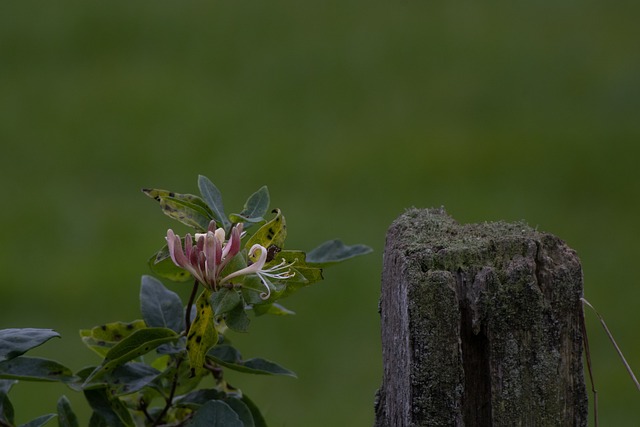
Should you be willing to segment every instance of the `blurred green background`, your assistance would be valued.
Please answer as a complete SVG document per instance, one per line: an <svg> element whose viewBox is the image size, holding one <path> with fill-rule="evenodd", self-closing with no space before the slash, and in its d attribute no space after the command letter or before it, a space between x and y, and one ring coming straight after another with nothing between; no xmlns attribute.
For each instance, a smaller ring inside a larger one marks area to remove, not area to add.
<svg viewBox="0 0 640 427"><path fill-rule="evenodd" d="M288 220L289 247L308 250L330 237L371 245L375 253L326 271L326 281L293 296L286 305L298 313L294 318L258 318L247 336L233 336L246 357L267 357L297 372L300 379L240 376L233 381L261 406L271 426L372 426L374 394L382 377L377 305L385 230L407 207L445 207L460 222L520 220L564 238L583 260L586 296L602 312L631 364L640 372L640 281L636 273L640 182L640 58L637 2L549 1L492 2L362 1L214 2L1 2L0 7L0 177L4 193L0 215L0 327L53 327L64 336L33 352L63 361L75 370L98 361L79 341L77 330L110 321L137 319L139 283L149 256L161 246L167 228L177 226L138 190L154 186L181 192L197 192L196 174L206 174L222 190L228 211L239 210L246 197L265 183L271 189L272 206L282 208ZM640 418L639 395L593 316L587 313L602 425L635 426ZM62 386L20 383L11 393L20 423L53 410L59 393L69 395L84 424L89 419L79 396ZM189 289L171 285L185 297Z"/></svg>

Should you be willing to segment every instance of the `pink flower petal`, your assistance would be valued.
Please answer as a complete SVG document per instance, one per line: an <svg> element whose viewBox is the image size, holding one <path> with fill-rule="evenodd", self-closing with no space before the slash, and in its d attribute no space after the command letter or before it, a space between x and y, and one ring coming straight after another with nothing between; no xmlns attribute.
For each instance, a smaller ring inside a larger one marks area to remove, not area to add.
<svg viewBox="0 0 640 427"><path fill-rule="evenodd" d="M167 232L167 236L166 238L169 252L174 263L178 266L183 268L188 264L188 260L183 252L180 237L175 234L171 228Z"/></svg>
<svg viewBox="0 0 640 427"><path fill-rule="evenodd" d="M223 259L232 258L239 252L240 248L240 243L241 238L240 237L242 232L243 224L239 224L233 228L231 232L231 236L225 246L222 255Z"/></svg>
<svg viewBox="0 0 640 427"><path fill-rule="evenodd" d="M192 242L192 238L191 234L188 233L185 237L185 254L187 259L190 260L193 246Z"/></svg>
<svg viewBox="0 0 640 427"><path fill-rule="evenodd" d="M218 246L219 244L213 232L209 231L204 238L204 253L206 261L205 264L205 273L207 277L211 279L215 279L216 273L216 268L218 264L216 261L218 254Z"/></svg>

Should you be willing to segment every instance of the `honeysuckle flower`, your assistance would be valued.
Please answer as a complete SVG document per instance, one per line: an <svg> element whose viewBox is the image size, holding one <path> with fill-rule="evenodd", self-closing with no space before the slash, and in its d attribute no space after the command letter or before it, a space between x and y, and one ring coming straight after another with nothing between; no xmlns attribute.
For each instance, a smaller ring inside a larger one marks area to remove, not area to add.
<svg viewBox="0 0 640 427"><path fill-rule="evenodd" d="M229 262L240 251L240 243L243 225L239 224L232 228L229 238L226 242L224 229L216 227L215 221L211 221L206 233L195 233L195 246L191 234L185 236L184 250L179 236L174 233L172 229L168 229L166 238L170 255L176 265L188 271L201 283L209 289L216 290L221 282L220 275Z"/></svg>
<svg viewBox="0 0 640 427"><path fill-rule="evenodd" d="M290 268L296 261L287 263L284 259L278 264L265 269L268 253L267 249L261 245L255 243L248 252L249 258L253 258L257 255L258 259L246 267L232 272L224 277L220 277L222 272L229 262L240 250L243 225L239 224L232 228L229 238L226 242L224 229L216 227L215 221L211 221L206 233L195 233L195 246L191 234L185 236L184 250L179 236L169 229L166 238L170 255L176 265L188 271L202 284L209 289L216 291L222 285L238 277L256 273L267 290L259 295L265 300L269 298L271 294L270 279L284 280L294 276L296 272L291 272Z"/></svg>
<svg viewBox="0 0 640 427"><path fill-rule="evenodd" d="M271 293L270 282L268 278L279 280L287 279L294 276L296 272L291 272L290 268L295 262L288 263L283 259L281 263L266 269L264 269L267 260L268 252L266 248L258 244L254 244L250 249L248 254L250 258L254 257L259 250L260 252L256 261L244 268L234 272L222 279L221 283L242 275L255 274L260 278L261 282L265 287L267 291L260 294L260 297L264 300L268 299Z"/></svg>

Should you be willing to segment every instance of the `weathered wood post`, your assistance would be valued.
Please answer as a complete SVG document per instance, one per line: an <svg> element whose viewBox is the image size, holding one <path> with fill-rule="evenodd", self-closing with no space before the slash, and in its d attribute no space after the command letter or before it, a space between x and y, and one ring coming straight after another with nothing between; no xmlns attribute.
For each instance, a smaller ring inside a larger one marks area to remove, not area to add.
<svg viewBox="0 0 640 427"><path fill-rule="evenodd" d="M398 218L388 231L385 251L380 305L384 372L376 403L376 427L461 426L587 426L588 409L582 361L581 317L582 273L578 256L557 237L537 231L521 223L492 223L460 225L441 209L411 209Z"/></svg>

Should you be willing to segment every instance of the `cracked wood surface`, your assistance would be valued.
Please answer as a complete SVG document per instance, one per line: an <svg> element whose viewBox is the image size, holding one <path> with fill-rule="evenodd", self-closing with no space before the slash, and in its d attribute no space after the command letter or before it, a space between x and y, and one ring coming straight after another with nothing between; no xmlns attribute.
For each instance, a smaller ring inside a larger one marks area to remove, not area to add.
<svg viewBox="0 0 640 427"><path fill-rule="evenodd" d="M588 409L582 362L581 314L582 276L581 266L576 253L557 237L536 231L525 224L503 222L460 225L442 209L411 209L398 218L389 229L385 249L380 306L383 353L383 381L376 400L376 427L435 426L586 426Z"/></svg>

